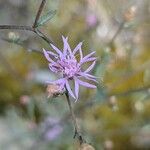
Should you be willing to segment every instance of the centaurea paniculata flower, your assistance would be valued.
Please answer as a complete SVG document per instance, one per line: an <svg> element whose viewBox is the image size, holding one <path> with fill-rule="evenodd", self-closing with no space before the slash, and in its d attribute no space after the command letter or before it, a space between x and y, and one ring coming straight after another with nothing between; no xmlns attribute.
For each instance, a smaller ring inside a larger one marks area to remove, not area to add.
<svg viewBox="0 0 150 150"><path fill-rule="evenodd" d="M96 88L96 86L83 80L82 78L83 78L89 81L97 82L96 79L96 77L88 73L94 68L94 67L96 63L96 57L93 56L94 53L95 55L95 51L94 51L89 54L85 56L83 56L82 49L81 50L82 42L80 42L72 51L68 43L68 37L66 37L66 38L62 36L64 47L63 46L63 51L58 48L52 44L51 43L51 47L55 50L55 53L51 51L46 51L48 50L43 49L44 54L46 58L49 62L49 69L53 72L57 74L61 74L62 76L63 77L55 81L47 81L48 84L53 84L60 85L66 88L66 89L70 95L71 96L75 99L77 100L78 99L79 91L79 85L81 85L90 88ZM91 65L85 70L84 71L82 65L89 62L91 62ZM73 80L75 88L74 89L74 93L72 90L69 84L69 80L70 81ZM80 60L77 59L78 53L80 56Z"/></svg>

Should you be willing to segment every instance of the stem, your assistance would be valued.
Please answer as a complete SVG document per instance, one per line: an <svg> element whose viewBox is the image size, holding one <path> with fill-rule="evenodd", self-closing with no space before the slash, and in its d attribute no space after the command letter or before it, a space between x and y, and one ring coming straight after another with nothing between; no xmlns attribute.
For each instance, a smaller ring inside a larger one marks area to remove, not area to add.
<svg viewBox="0 0 150 150"><path fill-rule="evenodd" d="M46 2L46 0L42 0L42 1L36 15L35 21L32 27L35 28L36 28L38 21L41 15L43 9Z"/></svg>
<svg viewBox="0 0 150 150"><path fill-rule="evenodd" d="M9 29L20 30L24 30L34 32L36 34L46 42L49 44L54 42L51 40L46 36L44 36L46 35L39 30L40 29L35 29L29 26L24 26L10 25L0 25L0 29Z"/></svg>
<svg viewBox="0 0 150 150"><path fill-rule="evenodd" d="M76 138L77 136L77 138L80 143L81 144L85 142L85 141L80 133L76 119L73 109L71 103L68 93L67 88L66 91L66 95L65 93L67 100L70 111L74 126L75 130L74 138Z"/></svg>
<svg viewBox="0 0 150 150"><path fill-rule="evenodd" d="M36 15L35 21L33 25L34 26L25 26L11 25L0 25L0 29L9 29L20 30L24 30L34 32L36 34L46 42L49 44L51 43L55 43L50 39L43 33L38 29L35 29L38 21L42 12L43 9L46 2L46 0L42 0L41 4Z"/></svg>
<svg viewBox="0 0 150 150"><path fill-rule="evenodd" d="M8 29L21 30L32 31L33 33L33 28L29 26L25 26L11 25L0 25L0 29Z"/></svg>
<svg viewBox="0 0 150 150"><path fill-rule="evenodd" d="M50 39L43 33L38 29L34 29L33 33L34 32L35 33L40 37L46 42L49 44L51 43L55 43Z"/></svg>
<svg viewBox="0 0 150 150"><path fill-rule="evenodd" d="M119 27L118 29L112 38L109 43L112 44L115 40L118 35L122 30L124 26L125 22L126 21L122 21L122 22Z"/></svg>

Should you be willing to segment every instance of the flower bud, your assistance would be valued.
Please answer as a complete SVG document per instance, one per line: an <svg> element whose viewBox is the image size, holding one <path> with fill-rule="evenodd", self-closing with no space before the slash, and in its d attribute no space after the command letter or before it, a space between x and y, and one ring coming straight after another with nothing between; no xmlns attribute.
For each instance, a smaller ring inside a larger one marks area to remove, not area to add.
<svg viewBox="0 0 150 150"><path fill-rule="evenodd" d="M94 147L89 144L85 143L84 143L80 146L79 150L95 150L95 148L92 148Z"/></svg>
<svg viewBox="0 0 150 150"><path fill-rule="evenodd" d="M64 86L63 86L59 84L49 84L47 87L46 92L47 90L48 98L56 97L60 95L63 95L65 93L65 89Z"/></svg>

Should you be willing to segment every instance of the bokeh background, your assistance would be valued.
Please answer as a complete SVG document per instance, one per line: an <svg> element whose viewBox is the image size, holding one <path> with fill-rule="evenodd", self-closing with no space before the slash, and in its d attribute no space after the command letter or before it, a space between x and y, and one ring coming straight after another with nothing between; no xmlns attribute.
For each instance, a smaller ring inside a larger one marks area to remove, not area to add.
<svg viewBox="0 0 150 150"><path fill-rule="evenodd" d="M48 22L40 28L48 37L52 38L58 47L62 48L61 35L68 36L71 47L74 48L80 41L84 41L83 46L83 51L84 55L95 50L98 58L97 64L92 73L98 77L99 82L97 90L93 90L81 88L79 101L73 104L76 115L83 135L87 142L91 143L96 150L139 150L150 149L150 0L48 0L43 13L44 14L51 10L57 10L56 15ZM65 96L61 96L57 98L47 98L45 80L50 79L56 79L55 75L49 72L47 62L42 54L33 52L32 49L42 51L42 48L50 49L47 44L34 34L26 31L6 30L0 30L0 125L0 150L65 150L72 150L77 149L78 145L73 138L74 133ZM32 25L34 21L37 10L42 0L0 0L0 24L27 25Z"/></svg>

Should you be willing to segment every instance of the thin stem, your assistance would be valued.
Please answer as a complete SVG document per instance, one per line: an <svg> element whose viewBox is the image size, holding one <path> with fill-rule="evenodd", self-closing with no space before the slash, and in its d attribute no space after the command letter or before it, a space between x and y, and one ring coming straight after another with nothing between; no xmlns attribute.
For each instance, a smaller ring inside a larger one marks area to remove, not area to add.
<svg viewBox="0 0 150 150"><path fill-rule="evenodd" d="M43 9L46 2L46 0L42 0L42 1L36 15L35 21L33 25L33 28L36 28L38 21L41 15Z"/></svg>
<svg viewBox="0 0 150 150"><path fill-rule="evenodd" d="M77 136L77 138L80 143L81 144L85 142L81 134L80 133L76 119L73 109L71 103L68 93L67 89L66 92L67 90L66 95L66 96L68 104L72 118L75 130L74 138L76 138Z"/></svg>
<svg viewBox="0 0 150 150"><path fill-rule="evenodd" d="M45 41L49 44L51 43L55 43L50 39L43 33L38 29L34 29L34 33L35 33Z"/></svg>
<svg viewBox="0 0 150 150"><path fill-rule="evenodd" d="M32 31L33 33L33 28L29 26L25 26L11 25L0 25L0 29L8 29L21 30Z"/></svg>
<svg viewBox="0 0 150 150"><path fill-rule="evenodd" d="M124 26L125 22L126 21L122 21L122 22L116 32L112 38L109 43L112 44L115 40L118 35L122 30Z"/></svg>
<svg viewBox="0 0 150 150"><path fill-rule="evenodd" d="M38 21L42 12L43 9L46 2L46 0L42 0L41 4L37 12L36 16L35 21L32 27L30 26L26 26L12 25L0 25L0 29L9 29L20 30L24 30L34 32L36 34L46 42L49 44L54 42L50 39L43 33L38 29L35 29Z"/></svg>
<svg viewBox="0 0 150 150"><path fill-rule="evenodd" d="M43 33L38 29L35 29L29 26L24 26L10 25L0 25L0 29L9 29L20 30L24 30L34 32L36 34L46 42L49 44L54 42L51 40Z"/></svg>

